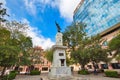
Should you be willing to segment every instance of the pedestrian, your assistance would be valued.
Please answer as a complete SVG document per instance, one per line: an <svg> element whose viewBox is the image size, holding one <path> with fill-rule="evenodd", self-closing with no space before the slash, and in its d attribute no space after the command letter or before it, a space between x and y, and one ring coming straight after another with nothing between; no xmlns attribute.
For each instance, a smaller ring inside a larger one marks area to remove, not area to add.
<svg viewBox="0 0 120 80"><path fill-rule="evenodd" d="M40 80L43 80L41 77Z"/></svg>

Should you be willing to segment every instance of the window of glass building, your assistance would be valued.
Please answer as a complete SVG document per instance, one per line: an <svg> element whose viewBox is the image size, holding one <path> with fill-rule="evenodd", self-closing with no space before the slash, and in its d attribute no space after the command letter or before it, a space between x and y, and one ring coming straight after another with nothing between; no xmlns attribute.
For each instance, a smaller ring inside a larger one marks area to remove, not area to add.
<svg viewBox="0 0 120 80"><path fill-rule="evenodd" d="M107 46L108 44L107 40L105 40L102 44L103 46Z"/></svg>

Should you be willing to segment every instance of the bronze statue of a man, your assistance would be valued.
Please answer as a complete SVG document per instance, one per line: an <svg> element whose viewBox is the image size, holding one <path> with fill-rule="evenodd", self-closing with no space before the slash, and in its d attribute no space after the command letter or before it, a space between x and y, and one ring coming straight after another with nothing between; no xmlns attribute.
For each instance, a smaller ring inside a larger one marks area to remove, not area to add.
<svg viewBox="0 0 120 80"><path fill-rule="evenodd" d="M57 27L57 31L60 32L61 29L58 23L55 21L56 27Z"/></svg>

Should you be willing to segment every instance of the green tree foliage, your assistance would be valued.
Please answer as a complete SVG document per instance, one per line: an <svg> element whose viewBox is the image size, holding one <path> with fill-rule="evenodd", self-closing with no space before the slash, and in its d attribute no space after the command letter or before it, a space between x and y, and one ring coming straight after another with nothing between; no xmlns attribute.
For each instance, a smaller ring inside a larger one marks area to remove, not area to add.
<svg viewBox="0 0 120 80"><path fill-rule="evenodd" d="M70 57L68 53L66 51L66 63L68 67L69 65L73 64L74 60L70 59Z"/></svg>
<svg viewBox="0 0 120 80"><path fill-rule="evenodd" d="M53 50L51 49L47 49L45 52L45 57L46 57L48 61L52 62L53 60Z"/></svg>
<svg viewBox="0 0 120 80"><path fill-rule="evenodd" d="M25 35L25 31L27 28L27 26L26 25L15 21L9 22L3 22L6 21L4 18L5 15L7 15L6 10L5 8L2 8L2 3L0 3L0 66L4 68L3 69L1 76L3 76L5 71L7 67L10 67L14 65L20 65L22 61L22 64L27 64L29 59L28 60L29 53L28 55L28 51L32 46L32 42L31 38ZM1 25L1 22L4 23L5 26ZM22 57L21 55L22 53Z"/></svg>
<svg viewBox="0 0 120 80"><path fill-rule="evenodd" d="M102 45L99 44L103 41L99 35L97 35L92 37L91 38L90 46L87 48L89 48L90 56L91 54L90 59L91 61L97 63L101 61L107 62L108 60L107 55L108 57L107 52L109 50L105 49L102 49Z"/></svg>
<svg viewBox="0 0 120 80"><path fill-rule="evenodd" d="M115 51L116 52L113 57L116 57L117 60L120 60L120 44L119 46L120 42L120 34L117 35L117 36L110 41L108 45L110 50L111 51Z"/></svg>
<svg viewBox="0 0 120 80"><path fill-rule="evenodd" d="M71 58L75 63L79 63L80 64L82 69L84 69L84 66L91 61L94 63L97 63L101 61L106 61L107 63L107 51L106 49L102 49L100 44L102 40L101 40L99 35L98 35L91 37L87 37L85 31L85 25L82 23L74 23L70 26L68 26L63 34L63 39L64 45L67 45L71 50Z"/></svg>
<svg viewBox="0 0 120 80"><path fill-rule="evenodd" d="M8 22L6 23L6 27L11 33L11 37L13 42L12 45L17 46L19 49L19 54L20 52L19 57L19 63L18 61L17 65L29 65L30 64L29 55L30 57L29 50L30 48L31 50L33 43L32 45L32 41L30 37L26 36L26 31L28 28L27 24L25 24L15 21L10 21L12 22Z"/></svg>
<svg viewBox="0 0 120 80"><path fill-rule="evenodd" d="M0 31L0 38L1 36L0 41L0 66L3 67L4 67L2 74L3 75L6 68L7 67L9 67L15 65L25 65L29 63L27 62L31 63L30 62L28 58L29 54L28 55L28 50L32 47L32 43L31 38L26 36L21 33L18 34L17 32L17 37L13 37L11 36L11 32L5 28L2 28L1 26ZM23 54L22 55L22 56L19 55Z"/></svg>
<svg viewBox="0 0 120 80"><path fill-rule="evenodd" d="M90 58L90 59L92 62L99 63L100 61L107 62L108 62L108 60L107 55L108 57L107 50L105 49L100 48L102 47L97 47L93 46L89 48Z"/></svg>
<svg viewBox="0 0 120 80"><path fill-rule="evenodd" d="M117 36L110 41L108 45L110 49L110 50L114 51L112 50L116 50L117 53L120 53L120 45L117 44L120 44L120 34L117 35Z"/></svg>
<svg viewBox="0 0 120 80"><path fill-rule="evenodd" d="M67 47L71 48L71 54L70 52L71 56L70 61L74 62L75 63L80 63L78 64L82 65L83 70L86 63L87 64L89 61L89 54L87 52L88 50L84 47L86 46L88 42L88 38L86 37L85 28L85 24L81 23L73 23L73 24L69 26L66 28L64 33L63 34L63 39L64 45L69 46Z"/></svg>
<svg viewBox="0 0 120 80"><path fill-rule="evenodd" d="M81 49L83 50L79 49L78 50L71 52L71 58L73 58L75 62L75 63L79 63L81 65L81 69L84 69L85 65L89 62L90 58L89 59L90 55L87 49Z"/></svg>
<svg viewBox="0 0 120 80"><path fill-rule="evenodd" d="M18 65L30 65L31 62L30 62L29 58L30 54L29 53L29 49L33 48L32 47L32 42L30 37L27 37L21 34L21 36L20 34L18 40L19 40L17 44L17 45L20 50L19 54L20 52L19 56L19 60Z"/></svg>
<svg viewBox="0 0 120 80"><path fill-rule="evenodd" d="M9 32L6 28L0 27L0 38L1 36L0 41L0 46L8 44L8 43L10 39L10 30Z"/></svg>
<svg viewBox="0 0 120 80"><path fill-rule="evenodd" d="M10 31L8 31L8 30L4 28L0 28L0 38L1 36L0 41L0 66L4 67L3 68L3 70L1 76L3 76L6 68L11 66L14 65L17 58L18 54L16 46L10 45L11 42L12 44L12 41L10 35Z"/></svg>
<svg viewBox="0 0 120 80"><path fill-rule="evenodd" d="M36 46L36 47L30 49L29 52L30 50L30 55L29 59L30 59L32 65L39 64L43 62L43 49L40 47Z"/></svg>
<svg viewBox="0 0 120 80"><path fill-rule="evenodd" d="M12 65L14 65L17 59L18 54L16 53L18 53L16 48L15 50L16 47L12 46L11 46L0 46L0 66L4 66L9 67Z"/></svg>
<svg viewBox="0 0 120 80"><path fill-rule="evenodd" d="M63 44L67 46L72 48L72 50L75 50L75 47L79 45L84 38L85 34L86 36L85 29L85 24L79 23L73 23L73 24L67 27L63 33Z"/></svg>
<svg viewBox="0 0 120 80"><path fill-rule="evenodd" d="M116 60L119 61L120 61L120 54L116 56Z"/></svg>
<svg viewBox="0 0 120 80"><path fill-rule="evenodd" d="M20 32L21 33L25 35L26 35L26 33L27 29L28 31L28 25L25 23L23 23L15 21L10 21L12 22L6 22L6 25L5 25L7 28L11 33L11 37L13 38L17 38Z"/></svg>
<svg viewBox="0 0 120 80"><path fill-rule="evenodd" d="M2 22L5 22L7 20L3 18L6 16L6 15L9 16L6 11L6 9L2 7L3 3L0 2L0 23ZM1 24L0 25L1 25Z"/></svg>
<svg viewBox="0 0 120 80"><path fill-rule="evenodd" d="M93 64L94 70L98 69L97 68L97 63L99 63L101 61L106 62L106 63L110 60L106 57L108 56L107 51L108 53L108 49L102 49L102 45L99 44L103 41L99 35L95 35L97 36L92 36L90 39L90 43L88 47L90 56L90 62L94 63Z"/></svg>

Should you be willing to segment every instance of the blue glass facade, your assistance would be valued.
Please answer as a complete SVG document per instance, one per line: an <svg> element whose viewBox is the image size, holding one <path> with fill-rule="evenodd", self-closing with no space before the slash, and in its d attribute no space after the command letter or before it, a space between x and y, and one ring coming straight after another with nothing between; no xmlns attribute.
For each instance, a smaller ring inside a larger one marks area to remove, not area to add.
<svg viewBox="0 0 120 80"><path fill-rule="evenodd" d="M87 25L86 30L86 31L89 36L93 35L97 35L95 34L100 33L105 30L111 27L120 22L120 0L84 0L80 7L76 10L73 17L75 23L76 22L82 22L86 24Z"/></svg>

